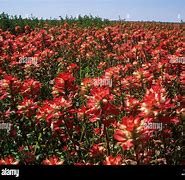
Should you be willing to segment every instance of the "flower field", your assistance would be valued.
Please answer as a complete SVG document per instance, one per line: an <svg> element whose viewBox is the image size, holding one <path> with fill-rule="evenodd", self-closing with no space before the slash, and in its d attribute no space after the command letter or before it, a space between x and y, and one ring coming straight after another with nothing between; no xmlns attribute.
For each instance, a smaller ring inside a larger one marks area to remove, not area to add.
<svg viewBox="0 0 185 180"><path fill-rule="evenodd" d="M111 165L170 164L174 165L185 164L185 134L185 86L185 24L176 23L122 22L102 23L101 27L92 23L88 26L82 26L75 22L65 22L54 26L46 22L42 27L27 25L22 26L16 25L12 31L0 28L0 164L13 164L74 165Z"/></svg>

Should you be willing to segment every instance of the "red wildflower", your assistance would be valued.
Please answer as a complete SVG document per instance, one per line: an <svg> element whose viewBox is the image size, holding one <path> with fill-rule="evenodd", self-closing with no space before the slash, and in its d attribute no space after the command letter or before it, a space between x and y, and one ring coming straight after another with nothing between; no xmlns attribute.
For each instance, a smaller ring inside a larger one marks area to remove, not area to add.
<svg viewBox="0 0 185 180"><path fill-rule="evenodd" d="M19 161L17 160L13 157L9 155L10 156L5 157L4 159L0 159L0 165L15 165L19 164Z"/></svg>
<svg viewBox="0 0 185 180"><path fill-rule="evenodd" d="M25 97L30 98L34 98L38 97L39 93L40 95L41 83L32 79L28 79L26 80L25 80L22 86L21 90L21 94Z"/></svg>
<svg viewBox="0 0 185 180"><path fill-rule="evenodd" d="M104 165L121 165L122 158L121 155L117 155L116 157L110 156L106 157L106 160L104 161Z"/></svg>
<svg viewBox="0 0 185 180"><path fill-rule="evenodd" d="M102 110L103 108L103 113L106 115L118 115L119 114L119 110L118 109L115 105L109 103L105 103L107 104L103 105Z"/></svg>
<svg viewBox="0 0 185 180"><path fill-rule="evenodd" d="M48 158L42 161L42 164L45 165L63 165L64 161L65 160L58 159L60 158L54 155L52 156L51 156Z"/></svg>
<svg viewBox="0 0 185 180"><path fill-rule="evenodd" d="M15 77L14 77L11 75L6 75L5 74L4 79L0 80L0 98L1 100L7 97L11 97L20 91L21 84L19 80Z"/></svg>
<svg viewBox="0 0 185 180"><path fill-rule="evenodd" d="M114 139L115 139L120 142L125 142L127 139L128 134L127 136L126 133L123 131L119 129L116 129L114 133ZM130 136L131 136L131 135L130 134Z"/></svg>
<svg viewBox="0 0 185 180"><path fill-rule="evenodd" d="M65 72L64 73L60 73L54 80L55 81L55 85L54 85L52 94L55 95L60 94L58 93L64 94L68 93L67 92L76 90L76 86L74 84L75 79L71 73Z"/></svg>
<svg viewBox="0 0 185 180"><path fill-rule="evenodd" d="M104 155L105 151L105 148L101 145L103 144L94 144L90 150L90 154L91 156L95 157L99 156L97 157Z"/></svg>
<svg viewBox="0 0 185 180"><path fill-rule="evenodd" d="M23 101L17 106L18 110L17 113L20 115L24 114L25 116L30 117L35 113L35 111L38 107L38 105L31 99L29 99L25 97Z"/></svg>

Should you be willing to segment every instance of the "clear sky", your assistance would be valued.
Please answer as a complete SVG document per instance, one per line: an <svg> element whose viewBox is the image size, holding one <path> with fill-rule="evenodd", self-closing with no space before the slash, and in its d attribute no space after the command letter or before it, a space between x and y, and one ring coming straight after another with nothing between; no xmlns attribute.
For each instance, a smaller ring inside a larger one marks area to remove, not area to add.
<svg viewBox="0 0 185 180"><path fill-rule="evenodd" d="M32 13L33 17L54 18L59 18L59 16L65 17L66 15L75 17L79 15L88 15L90 14L94 16L98 16L103 18L117 20L121 17L121 19L141 21L141 20L146 21L160 21L177 22L181 20L185 21L185 0L0 0L0 13L4 12L13 15L20 15L23 17L30 17Z"/></svg>

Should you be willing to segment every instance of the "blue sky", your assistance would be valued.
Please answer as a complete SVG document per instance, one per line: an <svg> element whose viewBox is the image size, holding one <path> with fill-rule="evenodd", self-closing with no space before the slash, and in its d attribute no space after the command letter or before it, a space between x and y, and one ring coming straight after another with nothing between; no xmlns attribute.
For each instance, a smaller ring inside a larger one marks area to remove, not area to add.
<svg viewBox="0 0 185 180"><path fill-rule="evenodd" d="M53 18L57 18L60 16L65 17L66 15L75 17L79 15L79 14L83 15L87 15L91 14L91 15L109 19L115 19L113 20L119 19L119 15L123 19L129 20L148 21L146 20L153 21L151 20L160 21L177 22L181 20L181 19L185 21L185 0L90 0L31 0L0 0L0 13L4 12L13 15L20 15L23 17L30 17L32 13L34 17L39 17L48 18L52 17Z"/></svg>

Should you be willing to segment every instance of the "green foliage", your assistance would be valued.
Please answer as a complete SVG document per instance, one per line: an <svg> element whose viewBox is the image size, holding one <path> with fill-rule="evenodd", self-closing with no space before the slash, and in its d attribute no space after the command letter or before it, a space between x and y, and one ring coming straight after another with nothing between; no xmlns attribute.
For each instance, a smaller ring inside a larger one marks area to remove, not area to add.
<svg viewBox="0 0 185 180"><path fill-rule="evenodd" d="M37 28L42 28L46 25L51 26L58 26L63 24L67 22L70 25L74 24L75 22L78 26L83 27L93 27L91 26L100 27L104 26L114 23L106 19L103 19L99 17L93 17L92 15L86 16L88 15L83 16L79 15L78 18L74 17L70 17L66 16L65 18L60 17L59 19L51 19L53 18L47 19L39 19L33 16L30 18L23 18L20 16L15 15L14 17L4 13L0 14L0 29L5 30L3 31L7 30L13 33L15 33L15 28L16 26L20 26L22 30L23 30L26 25L30 26L32 28L39 27Z"/></svg>

